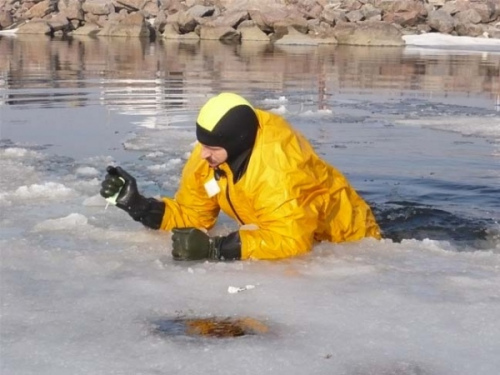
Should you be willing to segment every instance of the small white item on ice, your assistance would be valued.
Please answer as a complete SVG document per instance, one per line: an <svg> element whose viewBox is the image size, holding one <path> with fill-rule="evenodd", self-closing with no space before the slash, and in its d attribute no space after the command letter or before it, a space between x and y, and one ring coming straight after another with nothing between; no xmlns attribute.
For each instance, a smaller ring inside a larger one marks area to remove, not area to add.
<svg viewBox="0 0 500 375"><path fill-rule="evenodd" d="M247 285L243 287L228 286L228 293L233 294L238 293L242 291L253 289L255 288L255 285Z"/></svg>

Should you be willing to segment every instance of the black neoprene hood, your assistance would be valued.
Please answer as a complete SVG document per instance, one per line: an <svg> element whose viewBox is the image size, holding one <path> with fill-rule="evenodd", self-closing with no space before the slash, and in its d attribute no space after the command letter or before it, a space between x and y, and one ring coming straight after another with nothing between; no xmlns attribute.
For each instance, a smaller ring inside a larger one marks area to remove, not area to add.
<svg viewBox="0 0 500 375"><path fill-rule="evenodd" d="M233 160L238 157L241 153L253 147L258 129L258 118L252 106L244 99L238 95L229 93L222 93L208 101L202 108L198 117L196 127L196 135L199 142L203 145L221 147L227 151L229 161Z"/></svg>

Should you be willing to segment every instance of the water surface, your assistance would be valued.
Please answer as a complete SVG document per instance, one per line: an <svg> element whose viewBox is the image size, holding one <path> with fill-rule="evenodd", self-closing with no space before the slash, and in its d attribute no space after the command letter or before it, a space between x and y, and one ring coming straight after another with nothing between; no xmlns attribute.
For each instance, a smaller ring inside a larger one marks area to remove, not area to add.
<svg viewBox="0 0 500 375"><path fill-rule="evenodd" d="M125 163L148 181L151 194L166 195L175 192L175 183L165 186L165 180L180 173L181 164L164 173L147 173L161 160L149 160L145 154L160 151L163 162L187 152L194 139L193 125L197 111L207 98L221 91L235 91L247 97L257 106L281 113L309 137L319 153L345 173L374 207L388 237L395 238L482 239L500 217L499 180L499 131L500 54L473 52L469 54L417 49L332 46L318 47L275 47L265 44L226 45L216 42L182 43L113 39L50 40L38 37L0 38L1 66L1 139L4 146L27 145L44 148L50 154L66 157L70 165L95 155L108 156L118 163Z"/></svg>

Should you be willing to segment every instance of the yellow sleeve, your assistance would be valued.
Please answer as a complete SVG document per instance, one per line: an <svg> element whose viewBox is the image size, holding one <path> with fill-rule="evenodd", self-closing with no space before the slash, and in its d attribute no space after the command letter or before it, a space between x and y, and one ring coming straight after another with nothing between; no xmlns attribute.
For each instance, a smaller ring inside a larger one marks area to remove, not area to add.
<svg viewBox="0 0 500 375"><path fill-rule="evenodd" d="M204 186L204 183L210 178L211 171L208 165L200 156L200 148L196 146L186 164L183 170L179 188L174 198L162 198L166 206L164 215L161 226L162 230L170 230L176 227L192 227L210 229L215 225L220 209L218 204L216 198L209 198Z"/></svg>

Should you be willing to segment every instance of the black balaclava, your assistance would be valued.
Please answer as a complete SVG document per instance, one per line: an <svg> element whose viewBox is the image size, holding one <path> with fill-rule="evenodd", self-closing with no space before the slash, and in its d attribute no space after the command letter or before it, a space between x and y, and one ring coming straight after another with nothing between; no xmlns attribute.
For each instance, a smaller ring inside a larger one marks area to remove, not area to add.
<svg viewBox="0 0 500 375"><path fill-rule="evenodd" d="M257 116L251 104L242 97L233 93L221 93L208 101L201 109L197 119L196 128L196 132L197 140L202 144L208 146L222 147L228 152L228 158L227 162L235 175L235 179L239 179L248 162L250 156L250 152L254 145L258 127L259 126Z"/></svg>

